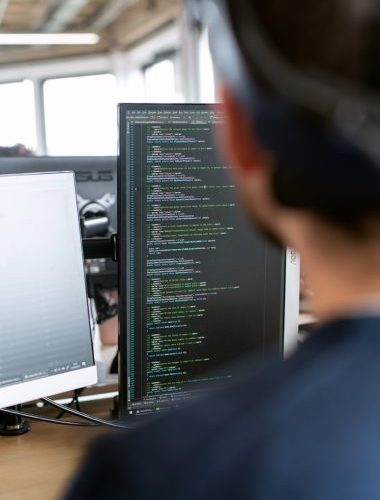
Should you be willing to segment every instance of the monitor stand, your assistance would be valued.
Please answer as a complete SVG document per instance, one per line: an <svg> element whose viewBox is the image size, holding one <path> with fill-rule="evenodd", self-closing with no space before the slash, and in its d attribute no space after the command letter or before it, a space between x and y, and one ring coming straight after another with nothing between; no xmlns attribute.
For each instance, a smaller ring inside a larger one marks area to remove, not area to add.
<svg viewBox="0 0 380 500"><path fill-rule="evenodd" d="M24 434L30 431L30 426L29 422L25 420L21 417L16 415L5 414L0 411L0 436L16 436ZM16 406L9 408L16 411L21 411L21 404Z"/></svg>

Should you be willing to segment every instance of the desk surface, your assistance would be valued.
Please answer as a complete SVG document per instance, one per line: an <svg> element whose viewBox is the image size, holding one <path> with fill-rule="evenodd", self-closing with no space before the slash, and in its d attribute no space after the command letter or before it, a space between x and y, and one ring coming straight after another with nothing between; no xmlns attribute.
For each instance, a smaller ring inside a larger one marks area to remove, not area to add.
<svg viewBox="0 0 380 500"><path fill-rule="evenodd" d="M0 500L56 500L60 498L69 479L77 468L89 442L102 433L107 431L103 428L76 428L31 421L31 432L18 437L0 437ZM95 341L95 355L97 360L98 376L102 386L106 384L106 388L99 387L98 392L116 391L117 387L108 385L117 383L117 376L108 375L110 365L117 350L117 346L107 347L101 345L97 334ZM112 406L112 400L103 404L100 402L82 410L104 418L109 418L109 410ZM59 412L55 411L48 416L54 416Z"/></svg>
<svg viewBox="0 0 380 500"><path fill-rule="evenodd" d="M105 432L103 428L81 428L67 427L36 422L31 422L32 430L27 434L17 437L0 437L0 500L55 500L59 498L81 459L88 443L97 436Z"/></svg>

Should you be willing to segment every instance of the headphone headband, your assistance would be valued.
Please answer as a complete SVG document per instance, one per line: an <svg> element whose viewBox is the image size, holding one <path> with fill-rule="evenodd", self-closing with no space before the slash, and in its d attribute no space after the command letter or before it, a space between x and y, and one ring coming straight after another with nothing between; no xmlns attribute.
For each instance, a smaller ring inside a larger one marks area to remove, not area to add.
<svg viewBox="0 0 380 500"><path fill-rule="evenodd" d="M305 175L305 167L309 177L323 176L325 184L334 172L344 175L347 163L350 158L355 161L355 166L350 162L350 185L341 178L345 188L333 193L328 190L316 191L314 199L310 201L310 206L320 203L325 206L346 205L347 200L357 200L354 177L367 179L369 192L380 188L380 97L361 87L320 74L303 74L282 57L273 45L262 27L251 3L247 12L239 10L239 36L234 28L229 9L229 2L225 0L186 0L190 18L195 25L204 25L208 28L211 50L217 72L227 82L235 96L250 113L263 146L273 152L278 162L278 170L283 172L282 178L287 175L300 179ZM379 208L380 196L371 201L364 196L366 192L362 184L361 202L367 202ZM290 196L287 187L281 197L290 203L290 197L298 197L293 184ZM250 48L249 64L241 46L242 38ZM305 200L294 199L294 204L305 204ZM253 71L248 70L248 65L253 66ZM302 117L309 116L312 120L306 120ZM324 157L320 156L319 151L324 151ZM308 148L303 146L302 141L308 144ZM326 163L330 166L329 171L325 168ZM264 82L264 88L258 82ZM322 164L316 163L316 157Z"/></svg>

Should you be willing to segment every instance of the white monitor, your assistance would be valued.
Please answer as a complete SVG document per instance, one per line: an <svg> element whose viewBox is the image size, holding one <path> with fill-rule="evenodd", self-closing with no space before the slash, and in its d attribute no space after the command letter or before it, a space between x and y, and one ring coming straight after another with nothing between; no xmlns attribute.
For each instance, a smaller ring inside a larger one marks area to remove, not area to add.
<svg viewBox="0 0 380 500"><path fill-rule="evenodd" d="M89 318L80 230L77 208L74 174L69 172L58 173L4 175L0 177L0 394L0 409L27 401L94 384L97 380Z"/></svg>

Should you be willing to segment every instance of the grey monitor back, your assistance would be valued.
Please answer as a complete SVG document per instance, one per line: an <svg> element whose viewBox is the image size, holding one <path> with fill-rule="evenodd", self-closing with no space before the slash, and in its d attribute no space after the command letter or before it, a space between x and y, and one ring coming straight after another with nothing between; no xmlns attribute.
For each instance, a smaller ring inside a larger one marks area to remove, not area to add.
<svg viewBox="0 0 380 500"><path fill-rule="evenodd" d="M73 171L76 179L79 211L86 213L103 209L107 214L109 219L108 232L111 233L116 232L117 226L117 161L116 157L64 157L43 156L39 157L13 157L0 158L0 174L30 173L43 172Z"/></svg>
<svg viewBox="0 0 380 500"><path fill-rule="evenodd" d="M79 215L89 220L93 220L100 215L106 223L96 227L101 230L85 236L105 236L116 232L117 228L117 157L74 157L37 156L35 157L0 157L0 174L13 174L47 172L74 171L76 182ZM97 261L88 267L88 289L90 297L94 297L96 286L107 289L117 287L117 265L109 259Z"/></svg>

